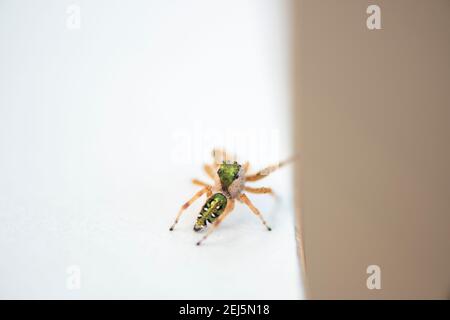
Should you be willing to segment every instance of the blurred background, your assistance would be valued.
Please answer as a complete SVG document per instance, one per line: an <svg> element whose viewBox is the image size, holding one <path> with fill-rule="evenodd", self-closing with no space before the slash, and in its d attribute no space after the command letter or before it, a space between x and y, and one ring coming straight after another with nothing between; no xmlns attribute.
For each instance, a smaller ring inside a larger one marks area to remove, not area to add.
<svg viewBox="0 0 450 320"><path fill-rule="evenodd" d="M238 205L235 211L202 247L195 247L199 235L192 232L193 223L202 204L200 200L184 215L174 232L167 231L180 206L199 189L189 183L192 177L208 180L201 168L209 160L212 147L225 147L237 153L241 161L250 160L254 170L292 155L290 72L290 5L288 1L261 0L241 1L178 0L160 1L2 1L0 5L0 245L0 298L63 298L242 299L295 299L303 296L295 242L292 182L292 168L287 168L262 181L260 185L273 187L280 197L278 205L269 196L251 196L274 229L268 233L248 208Z"/></svg>
<svg viewBox="0 0 450 320"><path fill-rule="evenodd" d="M450 19L450 1L442 0L360 1L268 0L68 1L0 0L0 298L40 298L255 299L374 299L449 298L450 290L450 154L448 145L450 110ZM250 197L274 229L269 234L247 208L240 205L202 247L195 247L199 235L192 232L192 225L203 201L198 201L185 213L174 232L167 231L181 205L199 189L189 183L192 177L208 180L200 167L209 160L212 147L226 147L242 161L249 160L254 171L299 152L301 160L254 185L274 188L281 200L259 195Z"/></svg>
<svg viewBox="0 0 450 320"><path fill-rule="evenodd" d="M450 150L449 145L450 121L450 0L433 0L361 1L303 0L295 2L296 64L295 101L296 145L302 156L296 179L298 208L303 226L304 252L308 297L326 299L450 299Z"/></svg>

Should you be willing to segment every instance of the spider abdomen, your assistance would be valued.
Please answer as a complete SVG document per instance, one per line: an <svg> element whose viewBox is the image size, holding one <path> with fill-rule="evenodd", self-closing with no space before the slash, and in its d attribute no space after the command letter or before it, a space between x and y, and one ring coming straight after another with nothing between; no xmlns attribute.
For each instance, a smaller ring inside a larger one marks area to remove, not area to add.
<svg viewBox="0 0 450 320"><path fill-rule="evenodd" d="M209 197L206 202L203 206L200 212L194 225L194 231L198 232L204 229L207 225L207 223L213 223L224 211L227 204L227 200L226 196L221 193L216 193Z"/></svg>

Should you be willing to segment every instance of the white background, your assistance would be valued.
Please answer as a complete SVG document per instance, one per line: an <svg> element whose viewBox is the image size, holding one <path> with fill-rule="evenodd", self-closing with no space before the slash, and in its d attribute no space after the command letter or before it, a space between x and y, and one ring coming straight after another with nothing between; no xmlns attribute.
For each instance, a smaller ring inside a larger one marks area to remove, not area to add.
<svg viewBox="0 0 450 320"><path fill-rule="evenodd" d="M214 145L226 145L241 152L242 158L256 161L255 169L291 154L289 71L289 9L287 1L266 0L112 1L12 1L0 0L0 298L84 298L291 299L303 297L296 254L290 168L283 169L255 185L274 187L281 199L277 205L269 196L250 195L274 229L268 233L248 209L238 204L235 211L200 248L194 245L199 238L192 226L202 201L192 206L173 233L167 231L178 209L198 189L190 184L191 177L206 178L200 167L206 155ZM81 10L81 29L67 28L67 7L76 3ZM81 271L81 289L67 290L68 266L77 265Z"/></svg>

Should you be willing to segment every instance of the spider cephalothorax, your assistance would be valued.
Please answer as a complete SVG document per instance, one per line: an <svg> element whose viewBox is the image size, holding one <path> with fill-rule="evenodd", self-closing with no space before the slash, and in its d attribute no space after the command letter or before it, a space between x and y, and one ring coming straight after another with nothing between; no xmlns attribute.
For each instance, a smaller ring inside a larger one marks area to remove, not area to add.
<svg viewBox="0 0 450 320"><path fill-rule="evenodd" d="M231 163L223 161L219 168L217 172L222 190L226 195L232 198L236 198L242 190L245 182L245 173L243 167L235 161Z"/></svg>
<svg viewBox="0 0 450 320"><path fill-rule="evenodd" d="M224 161L223 162L218 169L217 173L220 179L222 186L227 190L228 188L234 180L238 178L239 170L241 169L241 165L234 161L234 163L228 163Z"/></svg>
<svg viewBox="0 0 450 320"><path fill-rule="evenodd" d="M268 225L258 209L252 203L244 192L259 194L269 194L274 195L272 189L264 187L256 188L245 186L246 182L256 181L262 179L278 168L289 162L289 160L270 166L251 175L246 175L249 167L248 162L242 165L234 161L224 161L231 158L223 151L219 150L214 150L213 155L215 162L211 165L206 164L204 168L209 177L213 179L215 183L213 185L194 179L192 183L204 187L187 202L181 207L174 222L169 230L173 230L183 212L196 200L204 194L208 197L200 212L194 225L194 231L201 231L207 227L207 223L211 223L212 227L208 231L196 245L200 245L215 229L233 209L235 200L237 200L247 205L254 214L259 218L269 232L271 229Z"/></svg>

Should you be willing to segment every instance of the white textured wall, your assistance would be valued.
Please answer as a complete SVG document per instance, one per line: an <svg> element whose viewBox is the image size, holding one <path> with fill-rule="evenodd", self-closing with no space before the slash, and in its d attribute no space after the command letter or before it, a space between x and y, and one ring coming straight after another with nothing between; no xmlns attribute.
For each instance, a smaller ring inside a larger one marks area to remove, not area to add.
<svg viewBox="0 0 450 320"><path fill-rule="evenodd" d="M168 228L179 206L197 190L188 181L193 176L202 177L201 164L204 153L216 144L230 144L228 138L234 134L246 145L239 150L260 164L290 155L288 9L286 1L239 0L140 1L0 1L0 298L274 298L302 298L295 246L290 168L280 171L259 184L276 188L282 199L278 207L267 196L252 196L275 230L269 233L245 207L238 205L235 212L201 248L194 245L199 235L192 232L192 224L201 203L197 203L181 221L176 231L170 234ZM81 29L67 29L67 7L76 3L81 10ZM72 265L80 266L81 290L68 290L66 269Z"/></svg>

